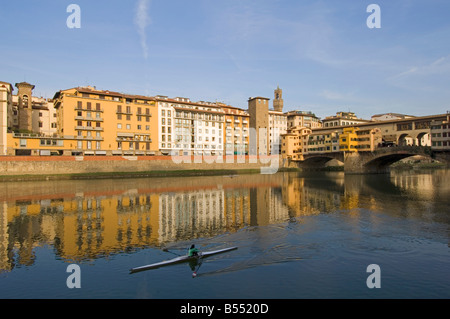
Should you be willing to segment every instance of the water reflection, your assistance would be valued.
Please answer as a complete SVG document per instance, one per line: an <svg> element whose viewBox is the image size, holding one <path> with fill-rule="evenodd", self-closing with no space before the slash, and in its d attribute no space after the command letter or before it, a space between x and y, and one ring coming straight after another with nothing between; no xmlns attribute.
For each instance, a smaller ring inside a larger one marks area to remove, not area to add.
<svg viewBox="0 0 450 319"><path fill-rule="evenodd" d="M175 242L216 236L228 232L233 232L248 226L263 226L321 213L344 211L357 220L359 210L364 209L391 214L395 216L419 218L450 224L450 220L447 213L450 190L448 179L450 175L448 170L418 173L407 172L373 176L348 176L341 173L317 173L313 174L281 173L273 175L253 175L187 178L160 178L127 180L62 181L2 183L0 187L0 271L10 271L15 267L25 266L34 264L34 247L48 245L53 248L57 257L69 261L97 258L125 251L151 246L161 246Z"/></svg>

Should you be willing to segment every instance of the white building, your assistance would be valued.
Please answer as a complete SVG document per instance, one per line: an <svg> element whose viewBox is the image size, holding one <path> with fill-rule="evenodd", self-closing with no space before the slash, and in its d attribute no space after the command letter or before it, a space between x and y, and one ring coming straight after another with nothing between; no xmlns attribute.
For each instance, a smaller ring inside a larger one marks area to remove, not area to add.
<svg viewBox="0 0 450 319"><path fill-rule="evenodd" d="M286 134L287 130L287 114L283 114L282 112L275 111L270 109L268 113L269 115L269 153L272 154L272 147L277 146L278 150L277 154L281 152L281 135Z"/></svg>
<svg viewBox="0 0 450 319"><path fill-rule="evenodd" d="M41 97L32 96L32 132L47 136L52 136L57 133L57 117L55 108L52 100ZM13 128L18 128L18 121L19 117L18 112L18 96L13 94L12 99L12 111L11 122Z"/></svg>
<svg viewBox="0 0 450 319"><path fill-rule="evenodd" d="M216 103L208 102L192 102L187 98L177 97L172 99L165 96L156 96L158 104L158 110L160 119L159 124L159 148L162 154L193 155L222 155L224 151L223 128L224 130L224 111Z"/></svg>

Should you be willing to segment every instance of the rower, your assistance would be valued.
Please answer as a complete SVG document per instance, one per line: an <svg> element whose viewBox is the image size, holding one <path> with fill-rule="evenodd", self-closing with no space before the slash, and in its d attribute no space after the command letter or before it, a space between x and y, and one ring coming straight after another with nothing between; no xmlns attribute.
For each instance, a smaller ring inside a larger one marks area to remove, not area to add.
<svg viewBox="0 0 450 319"><path fill-rule="evenodd" d="M193 243L188 251L188 256L190 257L194 256L198 256L199 251L196 247L195 249L195 245Z"/></svg>

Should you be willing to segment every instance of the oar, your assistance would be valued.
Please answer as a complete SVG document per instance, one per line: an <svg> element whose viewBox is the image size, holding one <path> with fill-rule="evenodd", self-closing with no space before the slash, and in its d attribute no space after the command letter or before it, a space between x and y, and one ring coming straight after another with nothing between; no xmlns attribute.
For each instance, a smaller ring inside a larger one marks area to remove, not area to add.
<svg viewBox="0 0 450 319"><path fill-rule="evenodd" d="M181 254L175 253L171 251L170 251L166 248L161 249L165 252L168 252L178 256L183 256Z"/></svg>

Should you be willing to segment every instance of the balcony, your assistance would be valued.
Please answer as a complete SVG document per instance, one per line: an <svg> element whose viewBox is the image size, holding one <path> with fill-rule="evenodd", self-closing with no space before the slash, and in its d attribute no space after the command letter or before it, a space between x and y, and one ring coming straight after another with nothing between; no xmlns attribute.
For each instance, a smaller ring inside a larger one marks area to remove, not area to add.
<svg viewBox="0 0 450 319"><path fill-rule="evenodd" d="M79 121L77 120L84 121L95 121L99 122L97 121L103 122L104 120L103 118L95 117L89 117L77 116L76 115L75 120Z"/></svg>
<svg viewBox="0 0 450 319"><path fill-rule="evenodd" d="M96 131L103 131L104 129L103 127L99 127L85 126L77 126L76 125L75 130L79 130Z"/></svg>
<svg viewBox="0 0 450 319"><path fill-rule="evenodd" d="M81 107L75 106L74 110L76 111L80 111L97 112L102 112L103 114L104 110L103 108L98 109L96 108L87 108L87 106L84 106L80 108Z"/></svg>

